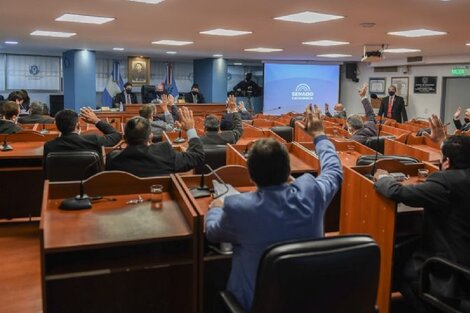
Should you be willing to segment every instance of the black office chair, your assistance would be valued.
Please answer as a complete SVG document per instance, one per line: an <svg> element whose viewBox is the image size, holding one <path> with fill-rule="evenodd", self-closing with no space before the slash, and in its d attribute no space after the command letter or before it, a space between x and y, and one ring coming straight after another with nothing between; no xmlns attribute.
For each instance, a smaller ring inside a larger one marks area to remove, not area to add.
<svg viewBox="0 0 470 313"><path fill-rule="evenodd" d="M426 303L442 312L451 313L466 313L470 312L470 268L462 266L443 258L437 257L432 257L425 261L422 269L419 292L420 296ZM436 281L439 281L439 287L436 287Z"/></svg>
<svg viewBox="0 0 470 313"><path fill-rule="evenodd" d="M283 243L269 248L262 257L258 271L252 309L251 313L290 313L297 312L306 313L310 312L333 313L374 313L379 278L380 262L380 250L374 240L367 236L354 235L313 240ZM231 293L225 291L220 294L228 312L237 313L244 312L239 304Z"/></svg>
<svg viewBox="0 0 470 313"><path fill-rule="evenodd" d="M85 179L103 170L103 161L96 151L68 151L66 152L52 152L47 155L45 167L46 178L52 181L72 181Z"/></svg>
<svg viewBox="0 0 470 313"><path fill-rule="evenodd" d="M289 125L290 127L295 128L295 125L296 121L302 121L304 120L304 116L302 115L297 115L299 116L295 116L291 118Z"/></svg>
<svg viewBox="0 0 470 313"><path fill-rule="evenodd" d="M292 142L293 138L293 128L290 126L273 126L275 127L271 127L271 130L285 140L287 141L285 142Z"/></svg>
<svg viewBox="0 0 470 313"><path fill-rule="evenodd" d="M205 174L211 172L204 164L208 164L210 166L215 170L218 168L226 165L226 153L227 145L204 145L205 160L203 164L199 166L195 168L195 173L198 174L204 173Z"/></svg>
<svg viewBox="0 0 470 313"><path fill-rule="evenodd" d="M141 87L141 91L142 103L147 104L145 103L149 103L156 98L156 90L154 85L144 85Z"/></svg>
<svg viewBox="0 0 470 313"><path fill-rule="evenodd" d="M421 162L417 159L412 157L399 155L384 155L378 154L380 155L363 155L359 157L356 161L356 165L359 166L365 166L373 164L376 160L395 160L401 162L399 163L408 164L414 164L419 163Z"/></svg>
<svg viewBox="0 0 470 313"><path fill-rule="evenodd" d="M383 154L384 152L384 147L385 139L395 139L395 137L393 136L384 136L380 135L382 136L376 137L378 136L370 137L366 140L365 145L370 148Z"/></svg>

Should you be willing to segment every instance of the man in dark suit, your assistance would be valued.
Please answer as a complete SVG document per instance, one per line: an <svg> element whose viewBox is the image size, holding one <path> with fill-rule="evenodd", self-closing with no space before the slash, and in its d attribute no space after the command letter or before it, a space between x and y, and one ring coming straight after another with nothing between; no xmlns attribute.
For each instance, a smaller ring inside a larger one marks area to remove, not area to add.
<svg viewBox="0 0 470 313"><path fill-rule="evenodd" d="M217 199L212 202L205 219L206 237L213 242L231 242L234 246L231 271L227 287L247 313L251 311L259 262L264 252L269 246L280 242L310 238L319 238L324 236L323 221L324 212L340 187L342 180L342 167L334 146L325 136L320 115L307 111L307 131L314 139L315 149L321 163L321 174L316 177L310 174L305 174L288 184L290 170L289 153L283 144L273 139L259 139L250 149L247 163L250 176L257 186L257 191L228 196L223 200Z"/></svg>
<svg viewBox="0 0 470 313"><path fill-rule="evenodd" d="M375 123L375 115L373 109L369 100L366 95L367 93L368 85L365 83L359 92L366 116L366 120L364 123L361 116L356 114L349 116L346 121L348 132L352 135L350 139L358 142L364 145L368 138L375 136L377 136L377 127Z"/></svg>
<svg viewBox="0 0 470 313"><path fill-rule="evenodd" d="M204 145L224 145L228 143L235 144L243 134L243 129L241 117L236 104L236 100L234 96L230 96L228 102L228 107L225 122L230 120L231 124L231 129L229 130L220 131L221 129L221 124L217 116L213 115L209 115L204 119L205 134L200 138ZM224 125L224 129L229 129L228 125Z"/></svg>
<svg viewBox="0 0 470 313"><path fill-rule="evenodd" d="M94 124L105 136L99 136L95 134L84 135L80 135L80 130L79 117L77 113L71 110L67 109L59 111L55 116L55 122L61 134L61 136L51 141L45 143L44 148L44 162L49 152L76 151L96 151L101 157L102 153L102 146L111 147L116 145L121 139L121 134L114 129L110 124L100 120L90 108L82 108L80 118L87 123Z"/></svg>
<svg viewBox="0 0 470 313"><path fill-rule="evenodd" d="M130 119L127 123L125 129L124 138L128 146L123 151L114 151L108 156L108 160L106 166L106 170L116 170L125 171L140 177L148 177L166 175L171 173L188 171L204 163L204 152L202 144L194 128L194 121L192 113L188 108L182 108L179 113L182 125L186 130L189 143L188 149L184 152L178 152L174 150L170 143L166 142L151 144L152 140L152 135L149 120L140 116Z"/></svg>
<svg viewBox="0 0 470 313"><path fill-rule="evenodd" d="M44 106L40 103L36 102L32 102L29 109L29 115L23 116L18 119L19 124L37 124L35 123L44 124L53 124L54 122L54 118L44 114Z"/></svg>
<svg viewBox="0 0 470 313"><path fill-rule="evenodd" d="M378 115L393 119L400 123L405 122L408 120L405 106L404 99L396 94L396 87L392 84L388 89L389 96L383 98L381 104Z"/></svg>
<svg viewBox="0 0 470 313"><path fill-rule="evenodd" d="M12 101L4 101L2 104L2 111L3 117L0 121L0 134L8 134L17 133L23 129L17 123L17 118L19 114L19 105Z"/></svg>
<svg viewBox="0 0 470 313"><path fill-rule="evenodd" d="M203 94L200 92L198 84L194 83L191 88L191 92L185 94L185 102L188 103L205 103L205 100Z"/></svg>
<svg viewBox="0 0 470 313"><path fill-rule="evenodd" d="M136 104L137 102L137 97L132 91L132 85L130 82L126 82L124 86L124 90L120 93L115 96L113 103L113 107L118 108L119 108L121 103L125 105L128 104Z"/></svg>
<svg viewBox="0 0 470 313"><path fill-rule="evenodd" d="M470 108L467 108L465 111L464 118L464 122L463 126L460 120L461 112L461 107L459 106L454 115L454 119L453 119L456 129L464 132L469 131L470 131Z"/></svg>
<svg viewBox="0 0 470 313"><path fill-rule="evenodd" d="M442 148L441 170L430 175L424 183L403 185L389 176L388 172L381 170L377 170L375 187L377 191L386 197L398 202L402 202L408 206L424 208L423 223L423 233L419 248L414 252L402 270L395 273L400 279L402 293L410 299L419 312L421 304L417 295L420 272L424 262L431 257L439 256L466 267L470 267L470 211L468 205L468 192L470 188L470 137L462 136L452 136L446 139L445 127L435 114L430 120L431 134L424 134L443 147ZM448 298L458 299L458 292L454 287L455 280L446 275L435 275L431 281L431 289L437 291L439 295Z"/></svg>

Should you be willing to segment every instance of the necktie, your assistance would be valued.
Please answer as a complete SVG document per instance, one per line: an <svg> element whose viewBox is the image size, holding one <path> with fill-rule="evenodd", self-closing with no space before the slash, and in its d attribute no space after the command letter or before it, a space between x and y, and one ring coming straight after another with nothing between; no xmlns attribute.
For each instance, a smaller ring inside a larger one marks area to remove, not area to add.
<svg viewBox="0 0 470 313"><path fill-rule="evenodd" d="M389 97L389 101L387 115L388 118L392 118L392 114L393 102L394 97L393 99L393 97Z"/></svg>
<svg viewBox="0 0 470 313"><path fill-rule="evenodd" d="M130 95L126 93L126 104L131 104Z"/></svg>

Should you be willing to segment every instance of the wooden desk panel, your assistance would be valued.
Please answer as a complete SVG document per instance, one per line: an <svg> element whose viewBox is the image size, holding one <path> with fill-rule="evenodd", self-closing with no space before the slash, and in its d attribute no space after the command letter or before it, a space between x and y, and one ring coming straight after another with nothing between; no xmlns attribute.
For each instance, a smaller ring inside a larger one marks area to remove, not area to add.
<svg viewBox="0 0 470 313"><path fill-rule="evenodd" d="M39 141L37 142L9 142L13 149L12 151L4 151L0 152L0 160L11 159L43 159L43 152L44 142Z"/></svg>
<svg viewBox="0 0 470 313"><path fill-rule="evenodd" d="M242 145L246 145L252 142L262 138L272 138L282 143L286 143L286 141L281 137L270 130L264 130L254 127L250 125L245 125L244 130L242 137L238 140L237 144Z"/></svg>
<svg viewBox="0 0 470 313"><path fill-rule="evenodd" d="M404 144L396 141L386 139L384 145L384 154L399 155L405 155L410 156L422 161L427 161L435 163L440 161L442 156L440 149L435 148L427 145L415 143L408 144ZM409 136L410 139L414 136Z"/></svg>

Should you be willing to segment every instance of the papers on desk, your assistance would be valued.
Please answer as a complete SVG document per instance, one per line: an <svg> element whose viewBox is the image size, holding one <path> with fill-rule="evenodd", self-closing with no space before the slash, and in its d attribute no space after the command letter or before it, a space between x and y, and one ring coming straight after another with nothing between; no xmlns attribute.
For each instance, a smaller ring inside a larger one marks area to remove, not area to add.
<svg viewBox="0 0 470 313"><path fill-rule="evenodd" d="M228 196L237 194L241 193L232 186L233 185L221 183L215 180L212 181L213 185L214 193L214 198L218 198L223 199Z"/></svg>

